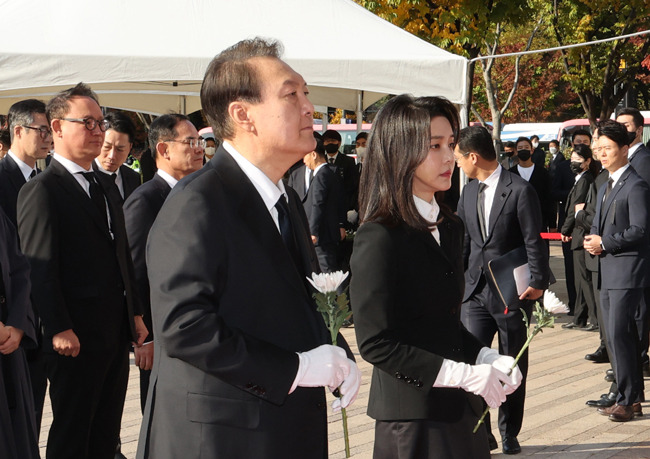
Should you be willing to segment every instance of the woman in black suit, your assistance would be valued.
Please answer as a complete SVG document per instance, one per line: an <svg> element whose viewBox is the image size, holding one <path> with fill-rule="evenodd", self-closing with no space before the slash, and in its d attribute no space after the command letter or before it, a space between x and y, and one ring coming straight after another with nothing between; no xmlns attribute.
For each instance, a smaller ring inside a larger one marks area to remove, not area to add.
<svg viewBox="0 0 650 459"><path fill-rule="evenodd" d="M491 407L499 406L518 385L521 379L517 368L509 378L506 374L514 360L484 346L463 327L460 321L460 310L464 286L462 251L464 232L462 222L445 207L437 204L443 200L435 194L449 189L454 165L454 147L459 125L457 112L449 101L435 97L419 98L403 95L394 98L381 109L374 123L361 179L360 211L362 224L355 238L352 260L351 300L359 349L363 358L374 365L367 413L376 420L374 458L480 458L490 456L486 430L482 427L477 434L471 434L483 408L481 395Z"/></svg>
<svg viewBox="0 0 650 459"><path fill-rule="evenodd" d="M583 144L578 144L573 147L570 166L576 177L576 181L568 196L565 210L566 218L561 230L562 242L571 242L571 248L573 252L575 282L577 297L574 320L562 326L564 328L572 328L583 327L587 330L593 331L598 329L598 321L596 311L596 305L591 278L591 274L587 269L585 257L587 256L583 246L584 235L589 233L590 229L586 229L580 225L576 224L576 205L585 203L590 190L598 173L599 166L593 159L590 147Z"/></svg>

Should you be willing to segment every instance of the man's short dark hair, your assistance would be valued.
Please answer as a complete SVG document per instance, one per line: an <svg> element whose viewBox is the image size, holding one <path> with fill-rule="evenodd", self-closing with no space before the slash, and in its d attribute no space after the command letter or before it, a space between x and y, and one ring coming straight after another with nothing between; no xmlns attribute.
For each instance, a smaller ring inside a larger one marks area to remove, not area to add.
<svg viewBox="0 0 650 459"><path fill-rule="evenodd" d="M559 141L554 139L549 142L549 147L551 144L555 144L559 149Z"/></svg>
<svg viewBox="0 0 650 459"><path fill-rule="evenodd" d="M503 143L503 147L506 148L511 148L515 149L516 146L514 142L512 141L507 141Z"/></svg>
<svg viewBox="0 0 650 459"><path fill-rule="evenodd" d="M368 139L368 133L366 132L361 132L359 133L358 133L355 139L355 141L358 141L360 139Z"/></svg>
<svg viewBox="0 0 650 459"><path fill-rule="evenodd" d="M67 115L70 109L69 102L72 99L78 97L88 97L94 100L99 106L99 101L97 96L88 85L81 82L76 85L76 86L63 91L54 96L47 104L46 109L47 117L50 124L53 119L62 119Z"/></svg>
<svg viewBox="0 0 650 459"><path fill-rule="evenodd" d="M0 143L2 143L4 147L4 151L9 149L11 145L11 141L10 134L8 129L0 129Z"/></svg>
<svg viewBox="0 0 650 459"><path fill-rule="evenodd" d="M341 134L338 131L330 129L328 130L327 130L323 133L322 138L323 140L330 139L337 140L335 141L341 142L342 140Z"/></svg>
<svg viewBox="0 0 650 459"><path fill-rule="evenodd" d="M534 135L530 137L531 142L535 140L539 141L539 136L535 135Z"/></svg>
<svg viewBox="0 0 650 459"><path fill-rule="evenodd" d="M531 154L533 148L531 139L527 137L523 136L522 136L518 138L515 143L516 145L521 142L525 142L528 143L531 148Z"/></svg>
<svg viewBox="0 0 650 459"><path fill-rule="evenodd" d="M576 137L576 136L581 135L588 136L590 142L590 144L592 140L592 136L591 134L588 130L582 129L576 129L572 134L571 139L571 143L573 144Z"/></svg>
<svg viewBox="0 0 650 459"><path fill-rule="evenodd" d="M627 115L632 116L634 124L635 124L635 128L644 127L644 118L640 111L636 108L631 107L627 107L617 111L616 118L623 115Z"/></svg>
<svg viewBox="0 0 650 459"><path fill-rule="evenodd" d="M133 143L135 138L136 128L134 123L128 116L121 112L109 112L105 117L106 120L109 121L110 125L109 129L111 129L119 133L126 134L128 137L130 143Z"/></svg>
<svg viewBox="0 0 650 459"><path fill-rule="evenodd" d="M46 107L44 102L36 99L27 99L14 103L10 108L8 114L8 126L10 137L10 141L13 142L14 132L15 126L24 126L29 125L34 122L34 114L38 113L42 114L46 114Z"/></svg>
<svg viewBox="0 0 650 459"><path fill-rule="evenodd" d="M175 113L171 113L160 116L153 121L150 127L148 136L152 155L155 161L157 155L156 146L160 141L169 140L173 140L178 134L176 127L181 121L189 121L188 117L182 114Z"/></svg>
<svg viewBox="0 0 650 459"><path fill-rule="evenodd" d="M249 64L250 59L258 57L267 57L280 59L283 47L279 41L257 38L241 41L218 54L210 63L205 74L200 93L203 112L212 128L216 138L223 139L230 139L234 134L234 129L228 111L229 104L236 101L243 101L251 103L258 103L262 101L262 85L254 65Z"/></svg>
<svg viewBox="0 0 650 459"><path fill-rule="evenodd" d="M614 120L609 119L599 122L597 126L599 137L606 137L615 142L620 147L629 145L630 141L625 125Z"/></svg>
<svg viewBox="0 0 650 459"><path fill-rule="evenodd" d="M482 126L469 126L460 130L458 142L459 148L463 154L471 152L477 154L482 158L491 162L497 158L491 134Z"/></svg>

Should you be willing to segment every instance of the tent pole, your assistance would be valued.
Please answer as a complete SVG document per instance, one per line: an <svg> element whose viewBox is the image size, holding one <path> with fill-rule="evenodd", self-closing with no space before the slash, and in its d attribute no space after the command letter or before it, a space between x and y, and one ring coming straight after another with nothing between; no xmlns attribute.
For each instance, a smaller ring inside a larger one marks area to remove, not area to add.
<svg viewBox="0 0 650 459"><path fill-rule="evenodd" d="M357 124L356 131L358 135L362 130L363 118L363 91L357 91L357 99L356 122L356 126Z"/></svg>

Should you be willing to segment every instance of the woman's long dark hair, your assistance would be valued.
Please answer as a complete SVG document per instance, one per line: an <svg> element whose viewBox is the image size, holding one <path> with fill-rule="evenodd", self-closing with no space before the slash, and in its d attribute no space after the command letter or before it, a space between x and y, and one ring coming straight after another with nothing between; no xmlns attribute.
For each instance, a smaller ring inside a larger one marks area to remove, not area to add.
<svg viewBox="0 0 650 459"><path fill-rule="evenodd" d="M583 158L585 160L592 159L587 170L594 178L597 176L601 168L600 163L593 158L593 154L591 149L588 145L582 144L578 144L573 147L572 152Z"/></svg>
<svg viewBox="0 0 650 459"><path fill-rule="evenodd" d="M417 168L425 159L430 148L431 120L439 116L445 117L450 123L455 137L457 138L459 127L458 113L452 103L442 97L427 97L415 98L407 93L393 98L383 106L375 118L368 142L369 146L362 170L360 185L359 208L361 222L377 222L390 226L404 222L409 226L419 230L430 230L436 225L427 221L419 214L413 199L413 179ZM443 216L452 216L451 211L437 198Z"/></svg>

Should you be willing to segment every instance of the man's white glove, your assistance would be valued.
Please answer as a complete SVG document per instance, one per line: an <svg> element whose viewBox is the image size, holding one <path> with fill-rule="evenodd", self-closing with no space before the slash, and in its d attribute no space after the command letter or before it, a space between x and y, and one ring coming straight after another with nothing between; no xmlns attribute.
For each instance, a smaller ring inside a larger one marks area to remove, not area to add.
<svg viewBox="0 0 650 459"><path fill-rule="evenodd" d="M433 387L438 387L461 388L466 391L481 396L491 408L498 408L506 399L505 387L501 384L510 380L504 373L490 365L471 365L446 359L444 359L442 366L434 383Z"/></svg>
<svg viewBox="0 0 650 459"><path fill-rule="evenodd" d="M361 383L361 374L355 362L347 358L345 351L339 347L331 345L322 345L307 352L299 353L299 369L289 394L293 392L296 387L329 387L332 392L341 385L340 390L342 397L333 403L332 408L337 411L342 407L346 408L355 400Z"/></svg>
<svg viewBox="0 0 650 459"><path fill-rule="evenodd" d="M487 347L483 347L477 356L476 365L485 364L491 365L509 376L510 381L505 384L506 395L512 394L520 385L523 379L523 376L518 366L513 369L514 359L513 357L499 354L497 350Z"/></svg>

